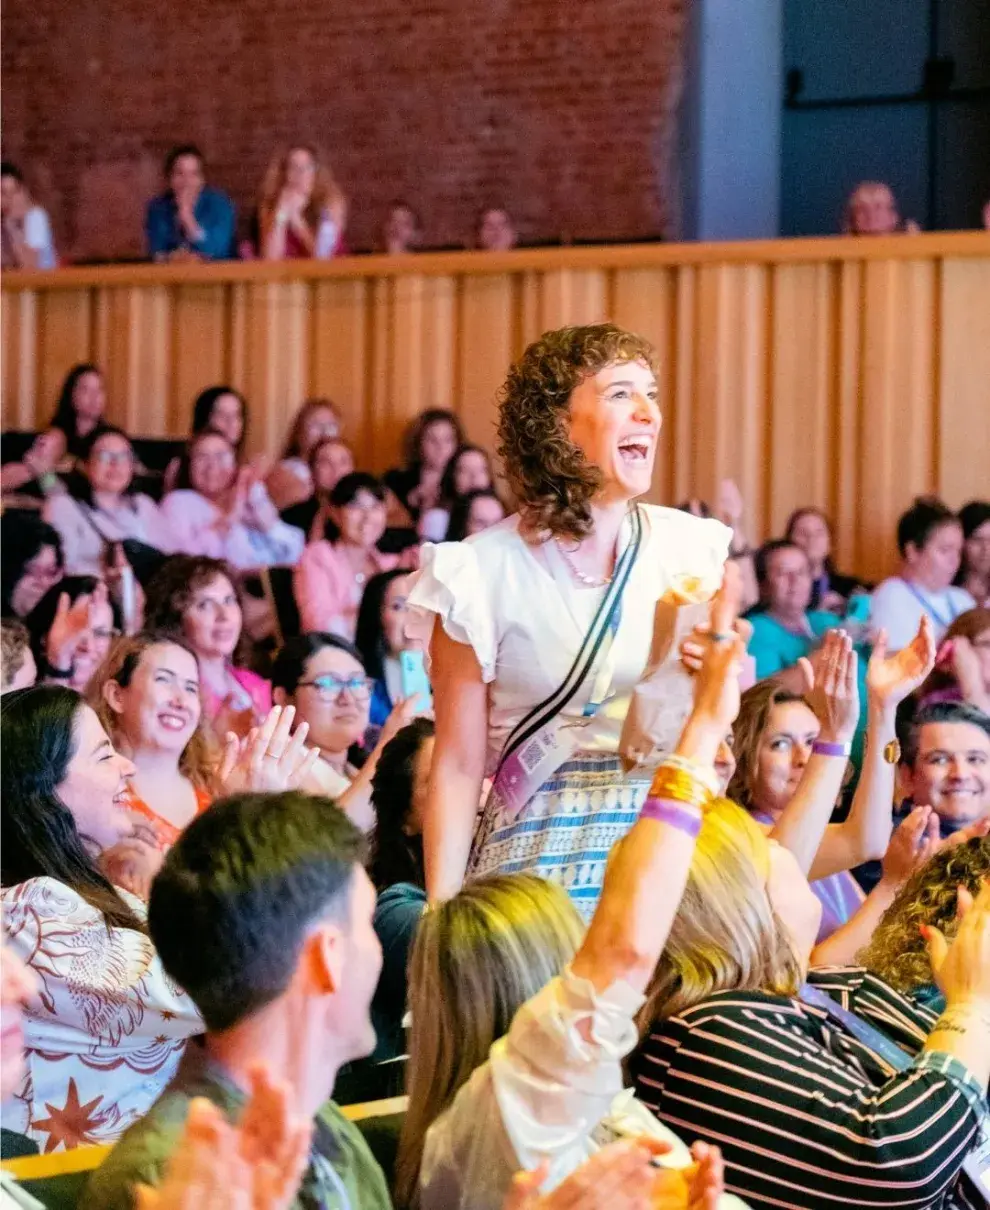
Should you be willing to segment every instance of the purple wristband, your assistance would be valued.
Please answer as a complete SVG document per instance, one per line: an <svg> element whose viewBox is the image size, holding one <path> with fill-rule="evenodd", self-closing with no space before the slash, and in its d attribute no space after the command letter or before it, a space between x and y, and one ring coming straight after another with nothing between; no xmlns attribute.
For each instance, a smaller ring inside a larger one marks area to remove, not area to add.
<svg viewBox="0 0 990 1210"><path fill-rule="evenodd" d="M640 818L649 818L668 825L688 835L692 838L696 838L701 828L702 818L700 810L675 801L649 796L640 811Z"/></svg>
<svg viewBox="0 0 990 1210"><path fill-rule="evenodd" d="M847 758L851 755L852 746L850 742L842 743L837 743L815 740L812 746L812 753L818 755Z"/></svg>

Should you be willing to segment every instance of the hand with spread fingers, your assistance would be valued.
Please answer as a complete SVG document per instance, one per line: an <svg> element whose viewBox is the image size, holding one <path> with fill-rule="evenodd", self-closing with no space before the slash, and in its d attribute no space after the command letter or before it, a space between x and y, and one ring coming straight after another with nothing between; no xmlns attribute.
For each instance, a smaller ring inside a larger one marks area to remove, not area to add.
<svg viewBox="0 0 990 1210"><path fill-rule="evenodd" d="M71 605L68 593L59 594L55 615L46 638L46 657L49 664L58 669L67 669L71 667L78 647L92 628L94 617L100 609L109 602L108 586L101 580L91 593L81 594Z"/></svg>
<svg viewBox="0 0 990 1210"><path fill-rule="evenodd" d="M170 1159L163 1183L156 1190L142 1185L135 1188L136 1210L288 1210L295 1200L309 1160L312 1123L290 1115L288 1088L270 1081L264 1069L256 1068L250 1074L250 1097L238 1125L231 1125L216 1106L202 1098L192 1100L182 1136Z"/></svg>
<svg viewBox="0 0 990 1210"><path fill-rule="evenodd" d="M937 650L932 622L927 614L923 613L917 634L908 645L892 655L887 655L887 634L882 630L878 633L867 669L866 681L869 703L875 710L891 712L924 682L934 666Z"/></svg>
<svg viewBox="0 0 990 1210"><path fill-rule="evenodd" d="M916 806L894 831L881 862L881 881L891 888L899 888L938 851L941 845L938 816L929 806Z"/></svg>
<svg viewBox="0 0 990 1210"><path fill-rule="evenodd" d="M295 717L295 708L275 706L261 727L253 728L242 740L232 733L228 734L219 775L225 795L243 792L279 792L295 789L305 782L319 758L319 750L304 745L310 727L303 721L292 734L292 727Z"/></svg>
<svg viewBox="0 0 990 1210"><path fill-rule="evenodd" d="M855 734L860 716L860 706L858 684L858 658L849 635L841 630L828 631L822 645L811 659L802 657L797 663L804 681L805 692L808 702L821 724L821 740L828 742L850 742Z"/></svg>

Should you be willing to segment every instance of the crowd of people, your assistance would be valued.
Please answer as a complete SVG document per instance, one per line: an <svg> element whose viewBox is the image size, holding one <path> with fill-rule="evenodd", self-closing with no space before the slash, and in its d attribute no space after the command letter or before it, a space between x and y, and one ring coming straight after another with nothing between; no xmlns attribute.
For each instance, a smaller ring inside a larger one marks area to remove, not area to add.
<svg viewBox="0 0 990 1210"><path fill-rule="evenodd" d="M511 367L499 399L498 462L467 440L455 412L432 408L409 429L403 464L378 477L357 466L341 412L329 398L303 402L277 459L247 456L248 400L228 385L209 386L194 402L185 452L157 473L139 463L130 436L107 423L101 370L81 364L66 377L51 423L2 474L2 855L5 1152L113 1145L91 1178L82 1206L281 1210L291 1207L552 1210L981 1206L989 1191L990 998L990 503L916 499L897 525L898 573L876 586L835 567L830 519L812 506L796 510L780 536L753 547L736 485L675 508L645 505L661 435L654 349L637 335L602 323L545 333ZM343 1102L406 1094L394 1163L384 1159L333 1098ZM304 242L291 214L280 223L276 173L264 239ZM30 1194L7 1180L3 1193L28 1206Z"/></svg>
<svg viewBox="0 0 990 1210"><path fill-rule="evenodd" d="M227 193L207 181L207 164L200 148L190 143L172 147L164 160L164 190L147 203L144 226L147 258L160 262L220 261L238 258L277 261L300 259L327 260L350 252L346 238L348 201L324 153L315 145L301 143L284 148L272 158L259 188L256 205L239 229L236 207ZM32 196L20 167L6 160L0 168L3 268L52 269L60 263L48 214ZM884 182L863 181L849 194L841 222L845 234L864 236L919 232L918 222L902 217L892 188ZM396 199L383 215L375 251L390 255L414 253L431 246L429 235L417 211L406 200ZM505 205L492 203L477 213L468 247L488 251L509 251L521 242L516 223ZM981 213L983 226L990 230L990 200Z"/></svg>

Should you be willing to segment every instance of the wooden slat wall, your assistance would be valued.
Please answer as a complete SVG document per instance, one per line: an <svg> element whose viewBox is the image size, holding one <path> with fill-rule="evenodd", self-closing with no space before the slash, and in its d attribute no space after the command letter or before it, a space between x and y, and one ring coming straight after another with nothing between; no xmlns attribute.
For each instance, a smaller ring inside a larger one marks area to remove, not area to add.
<svg viewBox="0 0 990 1210"><path fill-rule="evenodd" d="M206 385L229 380L251 401L251 448L277 451L296 407L307 394L327 394L339 402L362 464L381 470L397 461L405 423L425 406L454 406L473 441L494 444L495 394L511 359L546 328L609 318L651 337L660 351L666 443L658 463L655 497L672 502L690 495L710 496L721 477L734 476L743 488L755 537L779 531L792 507L818 503L835 519L840 562L875 577L890 569L895 517L916 493L936 491L953 504L990 492L990 236L968 233L879 240L823 240L354 259L331 264L113 267L3 276L2 417L4 428L32 428L47 420L64 373L77 361L93 360L106 370L112 419L138 435L180 435L186 432L193 398Z"/></svg>

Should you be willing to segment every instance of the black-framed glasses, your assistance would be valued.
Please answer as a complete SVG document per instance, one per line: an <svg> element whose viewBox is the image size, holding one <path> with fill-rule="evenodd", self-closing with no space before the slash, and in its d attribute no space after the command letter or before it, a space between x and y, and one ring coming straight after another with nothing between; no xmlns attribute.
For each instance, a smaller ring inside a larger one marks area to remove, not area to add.
<svg viewBox="0 0 990 1210"><path fill-rule="evenodd" d="M335 702L346 690L355 701L366 701L370 696L373 684L372 679L365 676L356 676L344 679L331 674L325 674L306 681L298 682L299 687L305 686L314 688L323 702Z"/></svg>

